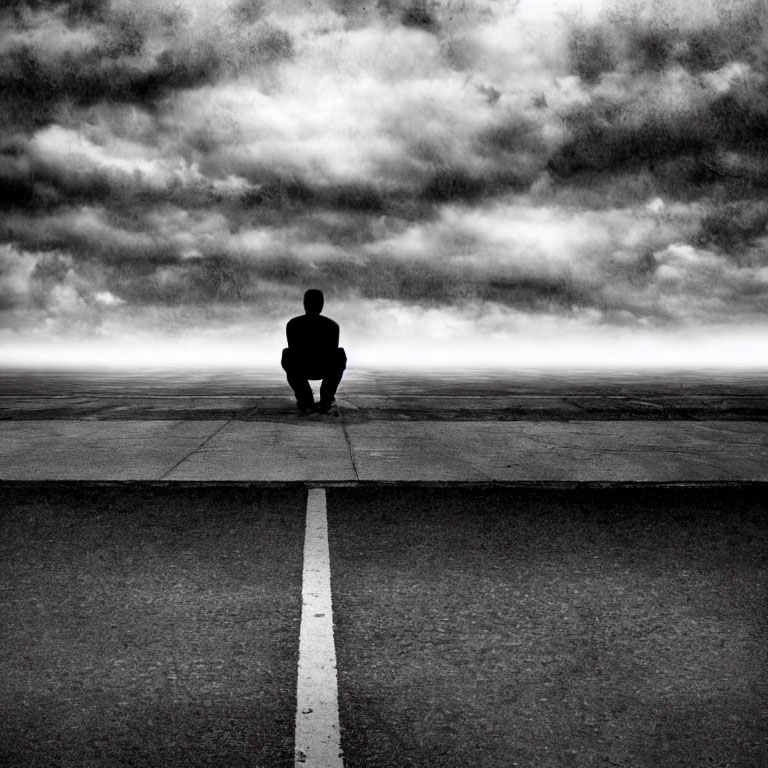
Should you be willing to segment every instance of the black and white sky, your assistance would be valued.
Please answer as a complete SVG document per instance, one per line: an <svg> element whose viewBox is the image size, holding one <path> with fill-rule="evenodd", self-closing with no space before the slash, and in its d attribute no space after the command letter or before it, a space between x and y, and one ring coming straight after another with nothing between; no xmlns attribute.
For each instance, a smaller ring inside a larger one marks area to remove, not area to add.
<svg viewBox="0 0 768 768"><path fill-rule="evenodd" d="M505 365L768 365L768 5L762 0L658 0L644 3L565 0L5 0L0 15L0 348L9 362L258 363L279 359L286 319L301 312L301 296L308 286L325 290L327 314L340 322L350 361L364 364Z"/></svg>

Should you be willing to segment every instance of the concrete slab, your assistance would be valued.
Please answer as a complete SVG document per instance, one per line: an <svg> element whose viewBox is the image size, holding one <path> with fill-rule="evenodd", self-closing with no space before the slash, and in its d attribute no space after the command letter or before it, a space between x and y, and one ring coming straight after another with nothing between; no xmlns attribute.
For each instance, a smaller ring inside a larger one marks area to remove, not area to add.
<svg viewBox="0 0 768 768"><path fill-rule="evenodd" d="M491 475L475 468L470 460L465 442L466 432L454 424L427 422L404 422L379 421L366 424L352 424L347 427L352 452L359 479L373 481L488 481L493 479Z"/></svg>
<svg viewBox="0 0 768 768"><path fill-rule="evenodd" d="M168 480L261 481L354 481L356 476L342 425L339 421L318 421L304 420L280 423L235 421L228 423L200 448L188 456L164 478Z"/></svg>
<svg viewBox="0 0 768 768"><path fill-rule="evenodd" d="M341 481L526 482L701 482L768 481L768 422L614 421L542 422L440 421L374 421L344 424L344 420L315 417L301 420L294 416L281 422L215 421L83 421L49 420L0 422L0 480L128 480L337 482Z"/></svg>
<svg viewBox="0 0 768 768"><path fill-rule="evenodd" d="M158 480L227 422L181 421L139 421L101 422L55 420L39 421L1 422L0 427L0 480Z"/></svg>
<svg viewBox="0 0 768 768"><path fill-rule="evenodd" d="M768 426L763 423L730 423L722 426L737 428L720 430L721 422L601 422L568 423L552 422L406 422L377 422L349 425L348 432L360 480L449 480L458 481L489 480L505 482L641 482L768 481Z"/></svg>

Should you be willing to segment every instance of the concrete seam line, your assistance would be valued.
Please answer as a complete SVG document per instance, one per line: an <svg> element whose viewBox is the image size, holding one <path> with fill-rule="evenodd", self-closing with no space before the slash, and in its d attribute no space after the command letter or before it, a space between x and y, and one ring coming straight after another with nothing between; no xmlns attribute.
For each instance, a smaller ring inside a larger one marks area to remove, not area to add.
<svg viewBox="0 0 768 768"><path fill-rule="evenodd" d="M200 444L186 454L183 458L178 461L159 478L159 480L163 480L182 464L201 449L227 426L235 420L231 418L222 424L209 435L203 439Z"/></svg>
<svg viewBox="0 0 768 768"><path fill-rule="evenodd" d="M334 641L325 489L321 488L308 488L302 591L302 610L299 649L294 765L304 768L343 768L341 753L335 645Z"/></svg>
<svg viewBox="0 0 768 768"><path fill-rule="evenodd" d="M360 479L355 459L354 452L345 421L344 421L342 417L341 425L343 433L348 449L351 463L355 477L355 481Z"/></svg>

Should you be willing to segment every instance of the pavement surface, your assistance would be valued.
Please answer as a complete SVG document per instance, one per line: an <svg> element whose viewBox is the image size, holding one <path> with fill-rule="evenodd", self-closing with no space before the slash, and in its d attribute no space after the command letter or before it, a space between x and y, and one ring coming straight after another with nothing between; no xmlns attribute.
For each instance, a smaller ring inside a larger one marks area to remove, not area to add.
<svg viewBox="0 0 768 768"><path fill-rule="evenodd" d="M343 742L346 768L466 768L585 768L604 765L626 768L757 768L768 764L768 516L763 492L732 488L611 488L593 489L423 488L414 485L384 488L339 488L329 491L328 502Z"/></svg>
<svg viewBox="0 0 768 768"><path fill-rule="evenodd" d="M336 626L342 743L348 768L421 766L664 767L756 768L767 764L768 533L763 483L768 481L768 375L490 374L420 377L352 371L338 392L339 416L299 418L284 383L272 374L111 374L0 372L0 563L0 649L0 763L17 766L292 765L305 484L327 486L334 622Z"/></svg>
<svg viewBox="0 0 768 768"><path fill-rule="evenodd" d="M299 417L281 375L267 371L207 372L56 372L0 370L0 481L85 480L129 480L225 482L484 482L488 483L627 482L763 482L768 480L768 374L757 372L660 373L518 372L481 371L461 374L348 371L338 393L338 416Z"/></svg>
<svg viewBox="0 0 768 768"><path fill-rule="evenodd" d="M4 490L0 523L0 712L0 764L9 768L139 767L150 768L292 766L306 492L301 489L205 488L97 487L72 483L64 489L35 486Z"/></svg>
<svg viewBox="0 0 768 768"><path fill-rule="evenodd" d="M0 481L87 480L143 480L225 482L508 482L768 482L768 422L726 421L581 421L577 422L373 421L362 424L345 424L343 416L338 419L317 417L269 422L163 420L140 421L30 420L0 422Z"/></svg>
<svg viewBox="0 0 768 768"><path fill-rule="evenodd" d="M629 768L761 768L768 763L768 516L762 487L527 488L429 487L410 485L335 487L326 491L342 740L346 768L403 768L438 765L447 768L591 768L596 765ZM63 483L4 486L0 522L0 764L20 768L127 768L135 766L270 768L292 765L306 488L294 486Z"/></svg>
<svg viewBox="0 0 768 768"><path fill-rule="evenodd" d="M464 376L387 374L352 371L342 384L338 397L338 415L299 417L285 383L272 374L100 374L7 372L0 374L0 481L81 480L129 480L225 482L462 482L466 483L647 482L764 482L768 480L768 374L552 374L482 372Z"/></svg>
<svg viewBox="0 0 768 768"><path fill-rule="evenodd" d="M768 373L666 373L662 374L565 372L483 371L470 374L372 372L349 370L336 398L347 423L366 423L372 421L528 421L701 420L768 421ZM137 420L189 420L284 421L295 416L293 401L282 377L261 371L213 372L139 372L132 374L111 372L16 372L0 370L0 421L72 419L94 421Z"/></svg>

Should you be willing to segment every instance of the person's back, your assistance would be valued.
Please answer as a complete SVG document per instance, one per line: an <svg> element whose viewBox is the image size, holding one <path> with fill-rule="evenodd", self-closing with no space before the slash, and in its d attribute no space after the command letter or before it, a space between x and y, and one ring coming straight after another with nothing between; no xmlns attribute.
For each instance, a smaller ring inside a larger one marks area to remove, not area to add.
<svg viewBox="0 0 768 768"><path fill-rule="evenodd" d="M286 329L288 347L283 351L282 366L286 372L289 384L295 392L299 413L306 413L318 410L322 413L329 412L334 402L335 393L346 365L346 354L339 346L339 327L336 322L320 314L324 304L323 293L315 288L305 291L304 299L305 315L295 317L288 322ZM308 379L322 379L319 404L315 405Z"/></svg>
<svg viewBox="0 0 768 768"><path fill-rule="evenodd" d="M295 352L299 357L306 372L307 378L314 379L323 378L325 368L338 349L340 328L337 323L322 315L306 314L293 318L288 322L286 332L289 349Z"/></svg>

